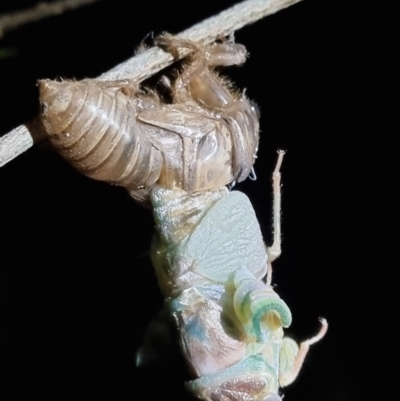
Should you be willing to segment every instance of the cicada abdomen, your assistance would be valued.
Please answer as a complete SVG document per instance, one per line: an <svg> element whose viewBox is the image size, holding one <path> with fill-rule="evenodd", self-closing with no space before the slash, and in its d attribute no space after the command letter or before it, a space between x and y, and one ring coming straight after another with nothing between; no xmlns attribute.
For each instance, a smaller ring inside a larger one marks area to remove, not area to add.
<svg viewBox="0 0 400 401"><path fill-rule="evenodd" d="M43 109L42 119L50 140L59 153L76 168L84 174L92 178L109 182L134 191L144 186L149 187L159 179L162 162L161 152L155 148L147 136L140 130L136 119L138 107L143 104L144 99L129 97L121 91L121 87L98 83L94 84L89 81L78 82L41 80L39 85L40 93L40 99ZM149 103L156 102L155 98L148 97L145 102Z"/></svg>

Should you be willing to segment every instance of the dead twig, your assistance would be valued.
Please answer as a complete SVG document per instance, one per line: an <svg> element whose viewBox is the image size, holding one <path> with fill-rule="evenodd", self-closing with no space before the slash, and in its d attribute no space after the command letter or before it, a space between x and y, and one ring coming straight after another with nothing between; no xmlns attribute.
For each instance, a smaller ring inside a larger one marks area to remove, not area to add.
<svg viewBox="0 0 400 401"><path fill-rule="evenodd" d="M44 18L56 15L59 15L66 11L71 10L99 1L100 0L61 0L51 3L47 3L41 2L32 8L1 15L0 16L0 38L8 31L13 30L25 24L38 21Z"/></svg>
<svg viewBox="0 0 400 401"><path fill-rule="evenodd" d="M245 26L285 8L302 0L246 0L182 32L179 36L207 44L213 42L221 35L226 36ZM128 78L136 80L140 82L148 78L174 62L172 56L158 48L154 47L142 53L137 55L118 65L98 78L102 80L112 80ZM29 123L18 127L14 129L0 139L0 167L4 165L28 149L41 138L46 137L39 123ZM186 56L190 51L183 49L179 54L180 58Z"/></svg>

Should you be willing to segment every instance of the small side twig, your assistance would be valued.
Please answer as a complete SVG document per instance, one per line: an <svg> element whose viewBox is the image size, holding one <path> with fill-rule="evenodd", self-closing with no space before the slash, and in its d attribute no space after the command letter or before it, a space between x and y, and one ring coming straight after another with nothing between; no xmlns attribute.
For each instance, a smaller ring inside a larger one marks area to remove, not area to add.
<svg viewBox="0 0 400 401"><path fill-rule="evenodd" d="M35 22L47 17L61 14L66 11L71 10L99 1L100 0L60 0L52 3L48 3L40 2L35 6L31 8L2 15L0 15L0 37L1 39L5 32L13 30L28 23Z"/></svg>
<svg viewBox="0 0 400 401"><path fill-rule="evenodd" d="M220 36L227 36L245 26L285 8L302 0L246 0L182 32L179 36L206 44L212 43ZM175 61L171 55L154 46L143 53L130 58L97 78L101 80L134 79L139 83L155 74ZM0 138L0 167L4 165L34 145L33 135L40 139L44 136L42 130L38 135L37 125L31 123L19 126ZM191 52L187 49L181 49L178 53L181 59Z"/></svg>

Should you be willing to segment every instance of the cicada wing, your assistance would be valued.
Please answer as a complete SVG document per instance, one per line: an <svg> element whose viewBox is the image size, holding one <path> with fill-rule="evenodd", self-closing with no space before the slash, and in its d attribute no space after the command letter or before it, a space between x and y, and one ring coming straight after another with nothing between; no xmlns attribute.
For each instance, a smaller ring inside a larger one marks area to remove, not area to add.
<svg viewBox="0 0 400 401"><path fill-rule="evenodd" d="M242 266L246 266L257 278L261 278L266 274L267 266L267 254L259 224L251 204L247 196L240 192L234 191L225 196L213 206L187 240L183 247L184 254L190 257L194 262L192 270L201 275L218 282L225 282L231 278L234 271Z"/></svg>

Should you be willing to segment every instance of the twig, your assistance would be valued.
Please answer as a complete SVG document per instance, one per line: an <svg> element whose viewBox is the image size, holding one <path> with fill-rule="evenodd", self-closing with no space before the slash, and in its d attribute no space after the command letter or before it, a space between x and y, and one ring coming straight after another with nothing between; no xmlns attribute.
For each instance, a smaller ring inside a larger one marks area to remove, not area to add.
<svg viewBox="0 0 400 401"><path fill-rule="evenodd" d="M0 39L6 31L10 31L30 22L35 22L41 19L52 16L61 14L66 11L71 10L99 1L100 0L61 0L51 3L45 3L41 2L29 9L13 12L8 14L0 15Z"/></svg>
<svg viewBox="0 0 400 401"><path fill-rule="evenodd" d="M246 0L182 32L180 36L207 44L216 40L219 35L227 36L231 33L249 24L298 2L302 0ZM103 80L111 80L129 78L134 79L140 82L148 78L174 62L172 56L158 48L154 47L142 53L131 58L97 78ZM32 137L43 138L43 131L36 129L41 124L31 125L24 124L0 138L0 167L4 165L34 145ZM181 59L191 51L183 50L179 53Z"/></svg>

